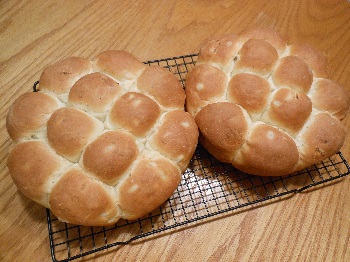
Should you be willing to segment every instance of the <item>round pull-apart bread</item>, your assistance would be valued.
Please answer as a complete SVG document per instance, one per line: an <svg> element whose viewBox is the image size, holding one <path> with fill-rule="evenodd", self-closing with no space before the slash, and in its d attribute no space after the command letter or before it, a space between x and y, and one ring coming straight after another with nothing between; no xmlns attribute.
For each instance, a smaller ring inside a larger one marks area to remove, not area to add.
<svg viewBox="0 0 350 262"><path fill-rule="evenodd" d="M175 76L166 69L159 66L147 66L126 51L106 51L99 54L94 61L76 57L70 57L45 68L39 80L39 92L26 93L17 98L12 105L7 116L6 127L11 138L17 142L10 152L7 164L11 175L19 190L28 197L51 210L60 220L75 224L96 226L113 224L120 218L133 220L142 217L159 206L171 196L179 184L182 172L186 169L198 142L198 128L192 116L184 111L185 99L185 91Z"/></svg>
<svg viewBox="0 0 350 262"><path fill-rule="evenodd" d="M266 29L252 29L237 35L226 35L209 40L202 45L196 65L189 73L186 80L186 109L194 117L200 132L199 141L211 154L221 161L230 163L237 168L247 173L265 176L276 176L289 174L316 163L335 154L343 145L346 133L341 121L346 115L349 109L349 97L345 89L327 78L327 60L321 52L307 45L289 45L274 31Z"/></svg>

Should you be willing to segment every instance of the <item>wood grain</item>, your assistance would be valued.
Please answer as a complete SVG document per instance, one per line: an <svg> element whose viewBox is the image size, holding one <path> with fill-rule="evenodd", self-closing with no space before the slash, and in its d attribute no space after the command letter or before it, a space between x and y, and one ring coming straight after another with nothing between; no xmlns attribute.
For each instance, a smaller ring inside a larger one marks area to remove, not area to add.
<svg viewBox="0 0 350 262"><path fill-rule="evenodd" d="M345 0L331 0L286 1L272 0L224 1L189 1L185 0L155 1L26 1L0 1L0 97L1 101L0 116L0 219L0 261L51 261L50 255L45 210L19 193L13 184L6 166L8 152L12 145L5 128L5 118L10 105L18 95L31 90L33 84L39 77L44 66L72 55L93 59L98 53L107 49L124 49L145 60L176 56L197 52L202 41L212 35L228 33L238 33L248 27L261 26L277 29L291 43L299 42L311 44L324 52L329 60L330 78L344 86L350 93L350 2ZM83 261L277 261L350 261L350 178L346 178L338 183L309 192L296 195L288 199L210 220L204 223L162 234L89 256ZM350 135L348 135L342 150L344 156L350 163ZM349 118L344 122L349 130L350 122Z"/></svg>

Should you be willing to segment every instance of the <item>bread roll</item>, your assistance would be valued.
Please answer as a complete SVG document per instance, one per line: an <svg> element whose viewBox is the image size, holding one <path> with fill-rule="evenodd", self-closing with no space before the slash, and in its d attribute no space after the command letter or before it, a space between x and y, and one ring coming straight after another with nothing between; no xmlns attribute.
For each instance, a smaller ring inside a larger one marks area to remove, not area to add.
<svg viewBox="0 0 350 262"><path fill-rule="evenodd" d="M345 89L327 78L327 59L320 51L308 45L295 44L290 45L274 30L254 28L243 32L239 36L227 35L209 39L201 48L196 65L187 75L186 84L186 109L195 119L200 131L200 141L205 148L220 161L227 162L247 173L265 176L277 176L290 174L331 156L339 150L344 142L346 132L341 122L346 116L349 110L350 99Z"/></svg>
<svg viewBox="0 0 350 262"><path fill-rule="evenodd" d="M40 204L50 209L62 221L81 225L100 226L113 224L121 218L128 219L140 218L158 207L172 195L181 180L181 173L185 171L197 145L198 137L198 128L193 118L184 110L185 92L177 78L166 69L156 66L146 66L131 54L124 51L109 50L98 55L93 62L82 58L70 57L45 68L40 78L38 92L23 94L14 101L7 115L6 127L11 138L16 142L9 155L7 165L14 182L23 194Z"/></svg>

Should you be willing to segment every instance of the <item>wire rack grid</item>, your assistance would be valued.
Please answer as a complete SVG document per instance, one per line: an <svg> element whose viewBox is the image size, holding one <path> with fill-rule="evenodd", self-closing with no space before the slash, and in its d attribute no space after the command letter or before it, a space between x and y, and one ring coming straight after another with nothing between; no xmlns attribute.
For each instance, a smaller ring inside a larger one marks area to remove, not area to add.
<svg viewBox="0 0 350 262"><path fill-rule="evenodd" d="M211 217L227 214L237 209L241 210L248 207L253 208L273 200L284 200L286 197L319 185L327 184L331 181L337 181L350 174L350 167L340 152L330 158L291 175L280 177L262 177L249 175L237 170L231 165L220 162L208 153L204 148L199 145L177 189L171 197L161 206L148 215L135 221L120 220L115 225L108 227L90 227L74 225L61 222L47 209L47 220L51 254L53 261L69 261L121 245L162 232L177 228L183 229L197 222L206 222ZM144 63L149 65L157 64L168 69L177 77L183 86L187 73L195 64L197 53L183 56L149 61ZM35 92L38 83L34 83Z"/></svg>

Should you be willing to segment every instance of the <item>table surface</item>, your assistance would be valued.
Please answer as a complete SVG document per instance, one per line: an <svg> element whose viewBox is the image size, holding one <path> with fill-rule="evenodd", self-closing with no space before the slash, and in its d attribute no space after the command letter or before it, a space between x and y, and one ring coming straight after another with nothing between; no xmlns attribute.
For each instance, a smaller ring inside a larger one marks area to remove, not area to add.
<svg viewBox="0 0 350 262"><path fill-rule="evenodd" d="M201 42L210 36L227 33L238 33L249 27L260 26L276 29L291 43L308 43L320 49L329 59L330 78L342 85L350 92L350 2L345 0L281 1L277 0L221 1L190 1L186 0L152 1L54 1L50 0L24 1L0 1L0 97L1 101L0 116L0 144L1 150L0 161L0 261L51 261L45 209L24 197L13 184L6 166L7 155L12 143L5 129L5 118L10 105L18 95L31 90L33 84L39 77L43 67L68 56L81 56L92 60L99 52L109 49L125 49L143 61L198 52ZM134 242L129 245L114 248L86 257L86 261L132 261L136 260L149 261L256 261L350 261L350 178L346 177L339 182L286 199L217 218L209 221ZM350 163L350 133L341 151ZM349 116L344 122L348 130L350 128Z"/></svg>

